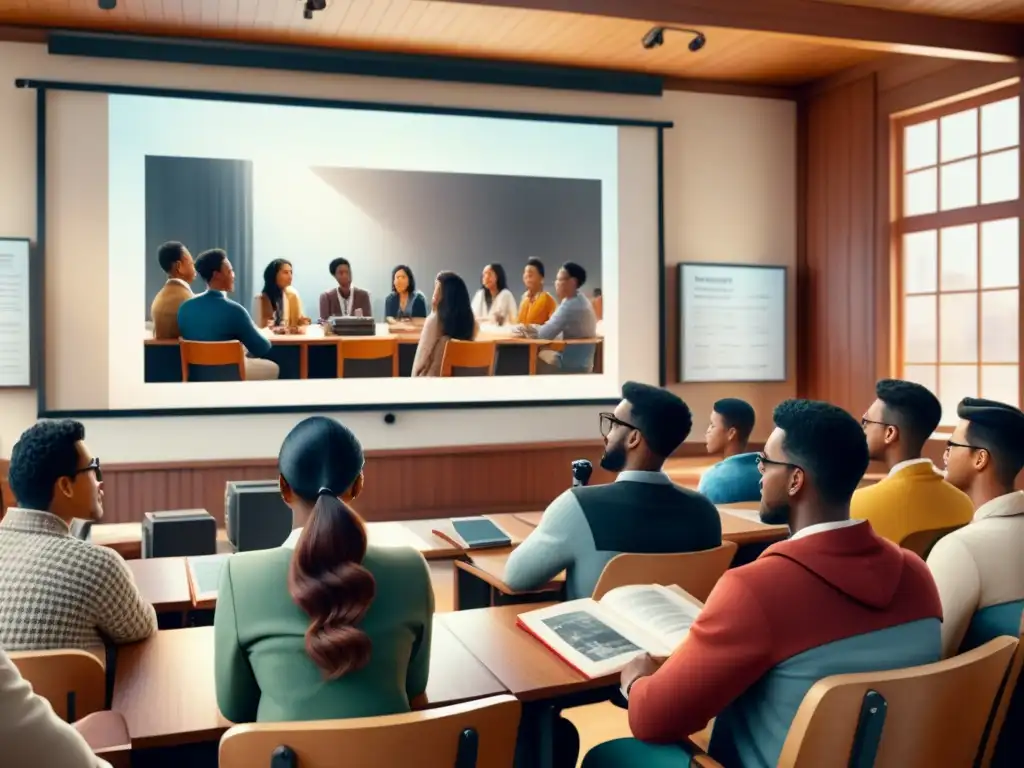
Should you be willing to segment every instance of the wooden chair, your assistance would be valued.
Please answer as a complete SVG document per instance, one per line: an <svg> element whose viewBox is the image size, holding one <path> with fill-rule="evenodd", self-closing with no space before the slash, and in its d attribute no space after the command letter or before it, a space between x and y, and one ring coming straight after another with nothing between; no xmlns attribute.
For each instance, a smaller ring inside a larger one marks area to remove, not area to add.
<svg viewBox="0 0 1024 768"><path fill-rule="evenodd" d="M337 377L345 378L345 360L372 361L384 361L390 358L391 376L398 377L399 371L398 340L394 338L369 338L356 340L342 340L338 345ZM372 377L379 377L379 374Z"/></svg>
<svg viewBox="0 0 1024 768"><path fill-rule="evenodd" d="M446 344L442 359L441 376L446 377L475 375L494 376L496 356L496 344L492 341L467 341L449 340ZM482 371L477 373L457 373L452 369L466 369L474 371Z"/></svg>
<svg viewBox="0 0 1024 768"><path fill-rule="evenodd" d="M729 567L739 547L732 541L723 541L721 545L712 549L696 552L665 554L624 553L616 556L606 564L595 587L592 598L598 600L617 586L645 584L677 585L701 602L705 602L713 587Z"/></svg>
<svg viewBox="0 0 1024 768"><path fill-rule="evenodd" d="M131 768L131 743L126 721L120 713L107 710L91 714L76 722L76 727L96 755L110 764L112 768Z"/></svg>
<svg viewBox="0 0 1024 768"><path fill-rule="evenodd" d="M59 650L12 652L9 655L21 674L32 686L34 691L49 702L58 716L70 723L105 708L106 676L103 664L96 656L83 650L65 649Z"/></svg>
<svg viewBox="0 0 1024 768"><path fill-rule="evenodd" d="M988 736L978 768L988 768L993 765L997 768L1005 768L1024 764L1024 733L1021 728L1024 723L1024 687L1020 677L1024 661L1024 616L1022 616L1019 632L1019 642L1012 660L1000 695L992 715ZM1012 719L1004 732L1008 714L1012 714Z"/></svg>
<svg viewBox="0 0 1024 768"><path fill-rule="evenodd" d="M520 704L513 696L503 695L452 706L397 715L356 719L279 724L273 723L234 726L224 735L220 743L219 768L334 768L340 765L350 768L390 768L394 766L415 766L419 768L512 768L520 714Z"/></svg>
<svg viewBox="0 0 1024 768"><path fill-rule="evenodd" d="M923 530L912 533L908 535L900 542L900 546L918 554L922 559L926 559L928 554L938 540L944 536L963 526L957 526Z"/></svg>
<svg viewBox="0 0 1024 768"><path fill-rule="evenodd" d="M209 366L237 366L239 380L245 381L244 350L240 341L206 342L187 341L182 339L179 343L182 371L182 382L189 382L190 365Z"/></svg>

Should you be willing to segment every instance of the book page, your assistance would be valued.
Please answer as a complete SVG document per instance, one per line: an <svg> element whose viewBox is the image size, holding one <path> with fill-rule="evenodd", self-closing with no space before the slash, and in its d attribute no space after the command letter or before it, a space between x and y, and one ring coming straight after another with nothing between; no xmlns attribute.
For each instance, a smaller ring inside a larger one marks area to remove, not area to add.
<svg viewBox="0 0 1024 768"><path fill-rule="evenodd" d="M600 601L601 606L620 615L655 639L661 650L658 655L666 656L671 654L687 635L690 627L700 612L700 606L691 602L686 597L670 588L659 585L631 585L617 588L607 593Z"/></svg>

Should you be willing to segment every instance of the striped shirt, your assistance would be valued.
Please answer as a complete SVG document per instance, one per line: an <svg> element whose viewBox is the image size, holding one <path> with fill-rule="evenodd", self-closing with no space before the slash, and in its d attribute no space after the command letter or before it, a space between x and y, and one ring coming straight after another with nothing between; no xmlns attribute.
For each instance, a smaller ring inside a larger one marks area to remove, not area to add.
<svg viewBox="0 0 1024 768"><path fill-rule="evenodd" d="M0 525L0 645L8 651L96 647L104 642L125 643L144 639L157 630L155 609L141 596L123 559L115 551L82 541L72 536L66 522L47 512L10 508Z"/></svg>

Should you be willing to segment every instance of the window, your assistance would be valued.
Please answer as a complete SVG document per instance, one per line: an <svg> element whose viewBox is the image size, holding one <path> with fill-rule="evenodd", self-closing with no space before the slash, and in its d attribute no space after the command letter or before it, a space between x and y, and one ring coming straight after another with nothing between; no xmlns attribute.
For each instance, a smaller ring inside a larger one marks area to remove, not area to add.
<svg viewBox="0 0 1024 768"><path fill-rule="evenodd" d="M1020 203L1021 137L1018 86L896 122L896 208L899 215L893 226L894 249L897 259L899 376L929 387L943 404L942 427L956 425L956 405L964 396L979 396L1020 405L1022 400L1021 361L1021 212Z"/></svg>

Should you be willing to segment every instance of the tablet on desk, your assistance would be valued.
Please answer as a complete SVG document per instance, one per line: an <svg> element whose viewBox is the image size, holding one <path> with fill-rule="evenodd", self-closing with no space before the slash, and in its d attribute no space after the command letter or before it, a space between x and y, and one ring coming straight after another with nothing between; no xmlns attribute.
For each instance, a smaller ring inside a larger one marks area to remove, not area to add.
<svg viewBox="0 0 1024 768"><path fill-rule="evenodd" d="M483 517L467 517L463 518L452 518L451 522L457 536L461 541L452 541L457 546L464 546L470 550L507 547L511 545L511 536L490 519ZM451 540L451 538L440 531L434 532L443 538Z"/></svg>

